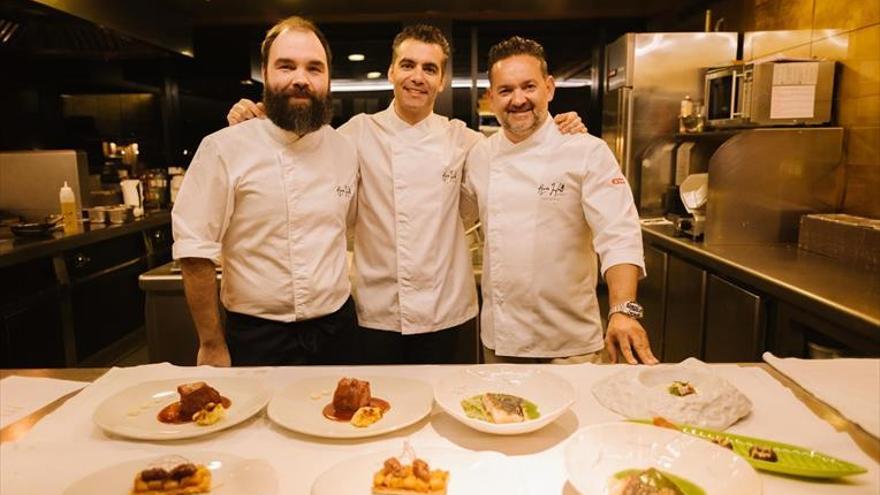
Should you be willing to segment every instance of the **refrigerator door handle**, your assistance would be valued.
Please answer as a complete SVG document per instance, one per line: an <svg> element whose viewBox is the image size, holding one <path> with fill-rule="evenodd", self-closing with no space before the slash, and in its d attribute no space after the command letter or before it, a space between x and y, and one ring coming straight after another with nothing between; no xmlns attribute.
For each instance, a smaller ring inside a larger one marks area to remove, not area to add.
<svg viewBox="0 0 880 495"><path fill-rule="evenodd" d="M633 167L631 154L633 130L633 95L632 88L626 87L621 88L619 120L620 138L620 144L618 152L618 158L625 177L633 183Z"/></svg>

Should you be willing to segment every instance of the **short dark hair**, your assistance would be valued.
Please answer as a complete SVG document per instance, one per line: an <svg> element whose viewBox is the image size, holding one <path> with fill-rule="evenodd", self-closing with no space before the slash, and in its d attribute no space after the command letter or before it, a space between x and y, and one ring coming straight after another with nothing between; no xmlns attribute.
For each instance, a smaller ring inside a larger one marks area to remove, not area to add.
<svg viewBox="0 0 880 495"><path fill-rule="evenodd" d="M327 39L317 26L311 21L302 17L296 16L291 16L277 23L268 30L261 46L261 57L263 70L267 68L270 49L276 38L285 31L292 30L308 32L314 33L321 43L326 55L328 75L329 77L332 63L332 54Z"/></svg>
<svg viewBox="0 0 880 495"><path fill-rule="evenodd" d="M434 26L423 24L407 25L402 31L395 36L392 45L392 54L391 65L394 64L397 58L397 50L402 43L410 38L427 44L436 44L441 48L443 55L442 63L440 68L442 73L445 71L447 62L451 54L452 49L449 42L440 29Z"/></svg>
<svg viewBox="0 0 880 495"><path fill-rule="evenodd" d="M492 75L492 67L498 62L507 58L519 55L527 55L536 58L540 63L542 73L545 77L549 75L547 63L544 49L541 44L534 40L517 36L513 36L492 46L489 51L488 62L488 75L491 82Z"/></svg>

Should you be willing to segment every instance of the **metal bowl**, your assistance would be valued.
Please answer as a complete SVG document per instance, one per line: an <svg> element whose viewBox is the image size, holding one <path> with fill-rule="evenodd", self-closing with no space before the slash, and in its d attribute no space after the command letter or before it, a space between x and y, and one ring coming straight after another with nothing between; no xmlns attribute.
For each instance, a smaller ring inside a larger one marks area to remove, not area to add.
<svg viewBox="0 0 880 495"><path fill-rule="evenodd" d="M106 210L110 223L115 224L121 224L131 222L133 219L133 207L125 205L119 205L111 207L107 207Z"/></svg>
<svg viewBox="0 0 880 495"><path fill-rule="evenodd" d="M88 209L88 215L89 219L92 224L102 224L108 222L108 214L107 207L100 206L96 206Z"/></svg>

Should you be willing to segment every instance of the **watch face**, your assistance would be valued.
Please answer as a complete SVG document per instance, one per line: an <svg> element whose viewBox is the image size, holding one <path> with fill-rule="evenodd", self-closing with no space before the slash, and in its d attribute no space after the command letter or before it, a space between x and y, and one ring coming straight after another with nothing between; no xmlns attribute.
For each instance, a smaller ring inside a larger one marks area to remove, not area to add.
<svg viewBox="0 0 880 495"><path fill-rule="evenodd" d="M626 303L626 313L631 316L637 318L642 318L644 311L642 306L636 302L630 301Z"/></svg>

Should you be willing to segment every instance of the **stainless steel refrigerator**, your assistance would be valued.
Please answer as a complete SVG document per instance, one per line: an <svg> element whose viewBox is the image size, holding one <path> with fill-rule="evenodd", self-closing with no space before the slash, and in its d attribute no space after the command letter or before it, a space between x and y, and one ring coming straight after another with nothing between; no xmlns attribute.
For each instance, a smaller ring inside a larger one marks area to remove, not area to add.
<svg viewBox="0 0 880 495"><path fill-rule="evenodd" d="M650 150L674 141L681 100L688 95L697 103L701 103L704 80L704 68L728 64L735 60L737 52L737 33L686 33L627 33L607 46L605 65L605 92L603 102L602 136L614 153L631 187L641 214L645 215L661 203L660 194L666 187L672 172L668 167L647 166L643 161Z"/></svg>

